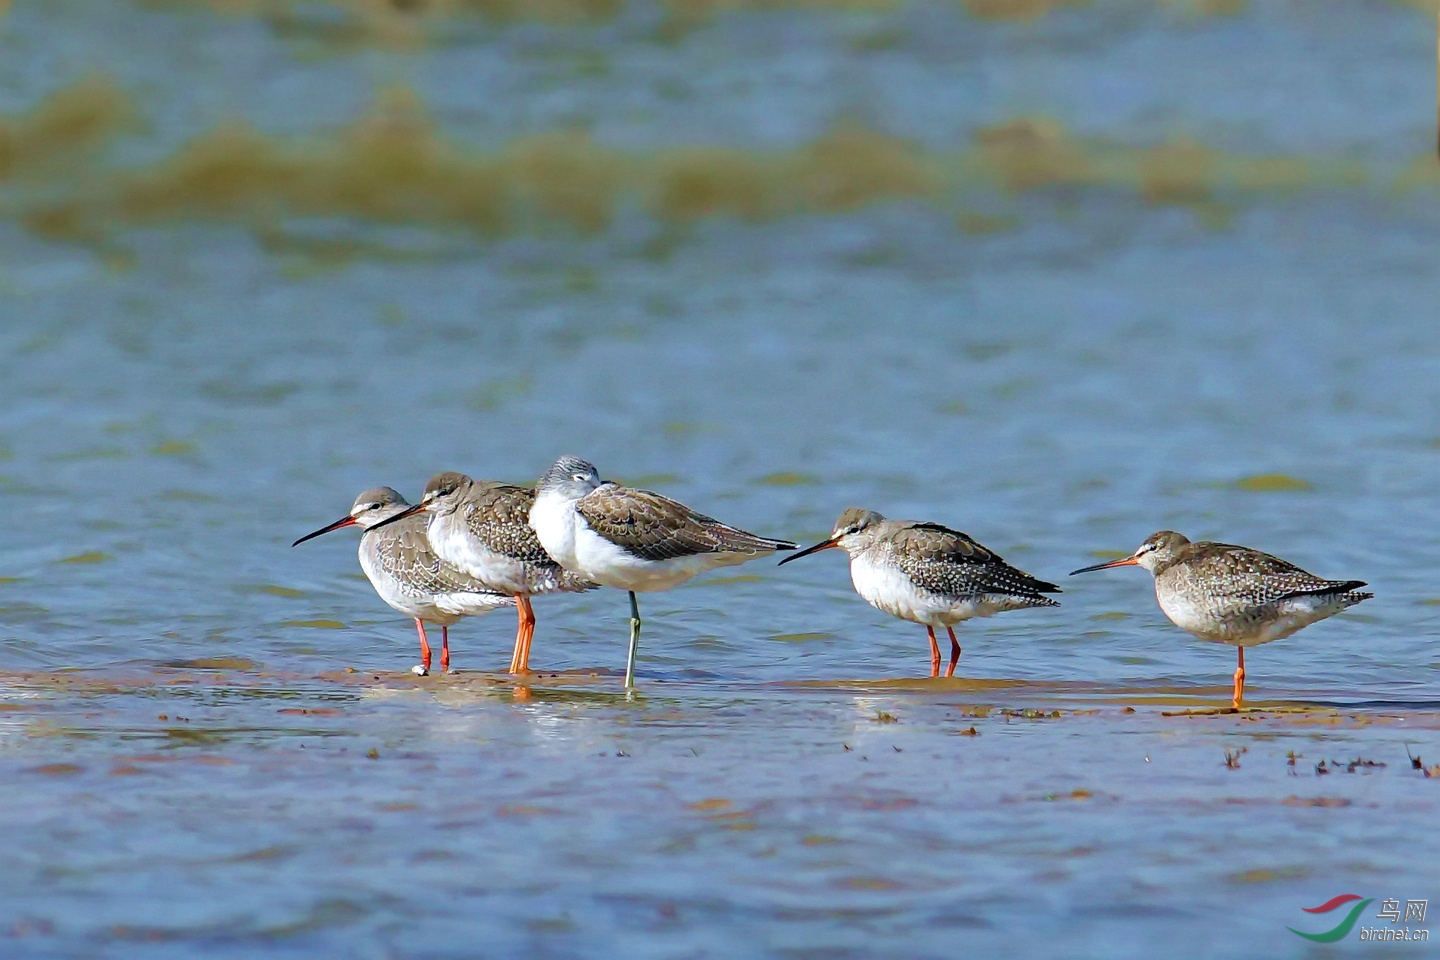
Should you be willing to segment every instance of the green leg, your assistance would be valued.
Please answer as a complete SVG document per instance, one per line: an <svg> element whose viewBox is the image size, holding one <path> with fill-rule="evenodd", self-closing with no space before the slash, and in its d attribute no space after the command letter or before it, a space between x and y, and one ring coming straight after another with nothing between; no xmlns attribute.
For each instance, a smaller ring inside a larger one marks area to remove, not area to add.
<svg viewBox="0 0 1440 960"><path fill-rule="evenodd" d="M629 595L631 608L629 648L628 650L625 681L625 688L630 689L634 688L635 670L641 622L639 614L637 598L634 592L630 590Z"/></svg>

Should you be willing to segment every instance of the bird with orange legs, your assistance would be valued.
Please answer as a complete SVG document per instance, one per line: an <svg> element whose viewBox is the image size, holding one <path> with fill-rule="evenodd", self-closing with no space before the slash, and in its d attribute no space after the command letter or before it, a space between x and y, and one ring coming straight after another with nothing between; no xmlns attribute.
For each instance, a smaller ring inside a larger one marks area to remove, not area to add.
<svg viewBox="0 0 1440 960"><path fill-rule="evenodd" d="M411 507L392 487L377 487L360 493L347 516L296 540L292 547L337 529L356 525L363 530L359 547L359 561L366 576L384 603L414 619L421 649L422 663L411 669L421 676L430 673L432 654L423 622L438 623L442 629L441 669L448 673L450 666L448 628L463 617L477 615L515 602L512 597L491 590L438 557L426 537L424 520L418 518L388 525Z"/></svg>
<svg viewBox="0 0 1440 960"><path fill-rule="evenodd" d="M941 653L934 628L945 627L952 645L945 677L953 677L962 650L952 626L968 619L1016 609L1058 606L1058 602L1043 594L1061 592L1057 586L1020 571L962 532L934 523L887 519L875 511L851 507L840 514L828 539L783 559L781 565L827 549L842 548L849 556L852 582L858 594L871 605L891 615L926 627L931 649L931 678L940 676Z"/></svg>
<svg viewBox="0 0 1440 960"><path fill-rule="evenodd" d="M1250 548L1214 542L1194 542L1174 531L1161 531L1149 536L1131 556L1075 570L1071 575L1130 565L1140 566L1153 575L1158 604L1171 622L1201 639L1238 647L1238 665L1234 675L1232 710L1242 706L1245 683L1245 648L1285 638L1305 627L1374 596L1357 589L1367 584L1358 580L1324 580L1284 560Z"/></svg>
<svg viewBox="0 0 1440 960"><path fill-rule="evenodd" d="M536 494L531 488L475 479L460 473L444 472L430 478L420 502L384 522L393 524L420 513L426 514L428 539L436 555L492 591L513 597L517 607L518 627L509 673L518 674L529 672L529 660L536 622L530 599L534 595L594 589L596 585L562 568L542 547L527 519Z"/></svg>

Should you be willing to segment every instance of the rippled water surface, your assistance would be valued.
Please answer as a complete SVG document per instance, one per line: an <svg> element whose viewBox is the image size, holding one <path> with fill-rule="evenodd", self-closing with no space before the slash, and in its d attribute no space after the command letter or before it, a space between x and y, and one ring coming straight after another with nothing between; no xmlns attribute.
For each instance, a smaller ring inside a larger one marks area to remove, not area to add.
<svg viewBox="0 0 1440 960"><path fill-rule="evenodd" d="M16 1L0 26L0 578L0 956L17 957L1323 956L1287 930L1329 927L1301 910L1342 893L1421 900L1434 890L1440 780L1411 765L1439 761L1440 366L1432 112L1434 17L1406 3L1173 2L694 5L539 5ZM646 597L638 695L622 692L626 602L616 591L537 600L536 678L521 686L503 675L515 626L507 611L454 627L456 675L416 679L414 630L368 588L346 530L291 550L292 539L342 515L359 489L389 483L412 497L442 468L524 483L565 451L758 533L813 543L850 504L956 526L1064 591L1061 606L965 623L959 680L929 681L925 632L864 605L835 553L784 567L758 561ZM1190 639L1162 617L1141 571L1063 577L1164 527L1273 551L1323 576L1367 579L1377 598L1246 658L1253 713L1225 715L1234 652Z"/></svg>

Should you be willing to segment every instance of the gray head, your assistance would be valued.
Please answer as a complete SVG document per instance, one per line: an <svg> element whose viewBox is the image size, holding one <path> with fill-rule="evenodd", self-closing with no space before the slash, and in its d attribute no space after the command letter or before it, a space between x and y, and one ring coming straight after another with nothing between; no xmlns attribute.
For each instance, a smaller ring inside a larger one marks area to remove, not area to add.
<svg viewBox="0 0 1440 960"><path fill-rule="evenodd" d="M780 561L780 565L823 550L840 547L852 556L863 551L871 541L871 536L885 519L882 515L874 511L853 507L844 510L837 519L830 537L813 546L793 554Z"/></svg>
<svg viewBox="0 0 1440 960"><path fill-rule="evenodd" d="M373 522L363 524L367 530L397 522L421 513L448 515L457 509L474 482L469 476L455 472L444 472L433 476L428 482L420 502L412 506L405 503L398 493L388 488L384 488L399 504L385 516L377 515ZM376 491L368 491L362 497Z"/></svg>
<svg viewBox="0 0 1440 960"><path fill-rule="evenodd" d="M1138 565L1155 575L1181 559L1183 548L1191 543L1184 535L1173 531L1163 530L1151 535L1139 546L1131 556L1073 571L1072 575L1080 573L1129 565Z"/></svg>
<svg viewBox="0 0 1440 960"><path fill-rule="evenodd" d="M411 508L402 495L392 488L382 486L366 490L357 496L349 513L339 520L296 540L294 546L334 530L349 526L359 526L366 531L387 520L394 518Z"/></svg>
<svg viewBox="0 0 1440 960"><path fill-rule="evenodd" d="M884 521L885 517L876 511L855 507L851 507L842 511L835 523L832 534L832 539L840 540L863 532Z"/></svg>
<svg viewBox="0 0 1440 960"><path fill-rule="evenodd" d="M428 512L435 513L447 513L454 510L475 482L468 476L460 472L446 471L435 475L428 481L420 501L420 507Z"/></svg>
<svg viewBox="0 0 1440 960"><path fill-rule="evenodd" d="M350 514L356 524L366 529L407 509L410 505L398 491L387 486L383 486L369 489L358 495L351 509Z"/></svg>
<svg viewBox="0 0 1440 960"><path fill-rule="evenodd" d="M1144 568L1153 574L1171 565L1181 559L1182 548L1190 544L1190 540L1178 532L1163 530L1151 535L1140 545L1132 556L1134 563Z"/></svg>
<svg viewBox="0 0 1440 960"><path fill-rule="evenodd" d="M600 486L603 482L594 466L590 463L577 457L567 455L559 458L539 479L536 489L537 494L557 494L567 499L579 499Z"/></svg>

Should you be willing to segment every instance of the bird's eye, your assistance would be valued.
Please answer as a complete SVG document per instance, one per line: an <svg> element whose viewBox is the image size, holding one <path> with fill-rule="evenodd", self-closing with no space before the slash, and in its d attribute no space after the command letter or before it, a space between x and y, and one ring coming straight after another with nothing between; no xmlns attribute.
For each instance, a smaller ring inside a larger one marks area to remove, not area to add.
<svg viewBox="0 0 1440 960"><path fill-rule="evenodd" d="M572 474L572 479L576 481L583 482L588 478L585 475L576 473L578 474Z"/></svg>

